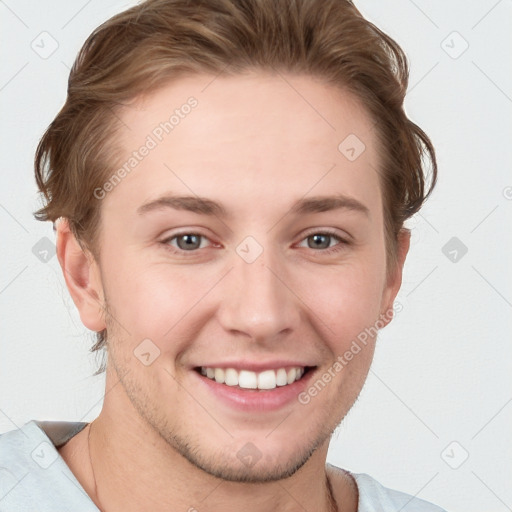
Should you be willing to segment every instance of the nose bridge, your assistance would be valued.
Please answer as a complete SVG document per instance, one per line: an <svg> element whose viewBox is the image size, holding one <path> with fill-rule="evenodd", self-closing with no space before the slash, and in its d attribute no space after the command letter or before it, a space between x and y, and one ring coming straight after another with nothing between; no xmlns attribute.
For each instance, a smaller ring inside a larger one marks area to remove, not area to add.
<svg viewBox="0 0 512 512"><path fill-rule="evenodd" d="M277 259L271 256L271 250L260 250L260 254L256 256L257 248L249 239L246 246L243 241L238 247L233 262L234 266L228 277L226 294L221 298L220 319L225 329L242 332L254 340L266 340L278 335L286 330L294 330L297 326L299 313L297 304L293 294L286 285L286 274L281 270L283 266L278 264Z"/></svg>

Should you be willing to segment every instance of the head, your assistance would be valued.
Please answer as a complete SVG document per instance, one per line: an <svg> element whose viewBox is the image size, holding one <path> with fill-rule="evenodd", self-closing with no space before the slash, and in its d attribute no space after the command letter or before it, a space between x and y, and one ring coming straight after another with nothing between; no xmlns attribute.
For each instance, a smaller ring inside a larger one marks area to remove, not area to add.
<svg viewBox="0 0 512 512"><path fill-rule="evenodd" d="M253 481L281 478L298 470L325 441L356 400L371 364L376 335L374 326L383 327L390 321L410 238L404 222L418 211L434 185L437 171L434 150L426 134L406 116L403 107L408 78L407 60L396 43L364 18L351 2L339 0L210 0L149 0L112 18L94 31L83 47L70 73L67 101L42 138L36 153L36 179L46 203L35 216L58 223L58 253L66 282L85 326L98 335L93 351L107 347L107 370L121 379L123 392L140 418L197 467L227 479ZM263 366L275 361L307 367L311 385L329 373L329 384L309 400L295 400L258 416L220 401L212 401L199 368L232 365ZM244 465L236 455L247 446L256 447L262 458L255 466ZM363 332L369 333L357 351L350 348ZM430 187L426 187L425 164L431 162ZM352 349L350 361L338 359ZM149 355L143 364L139 352Z"/></svg>

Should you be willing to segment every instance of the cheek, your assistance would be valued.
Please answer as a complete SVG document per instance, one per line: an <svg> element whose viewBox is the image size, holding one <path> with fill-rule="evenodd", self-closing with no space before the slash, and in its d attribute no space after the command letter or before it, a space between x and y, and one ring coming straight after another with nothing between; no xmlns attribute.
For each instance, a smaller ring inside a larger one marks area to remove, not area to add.
<svg viewBox="0 0 512 512"><path fill-rule="evenodd" d="M355 337L367 327L375 323L380 314L381 300L385 279L385 267L384 256L380 259L374 255L345 266L333 267L327 272L319 272L306 278L303 284L304 295L308 298L304 301L310 306L324 326L325 339L330 339L340 350L351 339Z"/></svg>
<svg viewBox="0 0 512 512"><path fill-rule="evenodd" d="M131 258L127 255L121 259L105 259L104 283L106 294L111 311L117 321L126 328L132 338L142 338L158 339L165 331L170 329L185 313L187 302L187 294L194 295L182 272L178 271L173 272L163 266L150 265L139 258Z"/></svg>
<svg viewBox="0 0 512 512"><path fill-rule="evenodd" d="M162 354L166 353L173 358L187 348L188 344L199 335L205 321L212 317L218 304L214 304L210 299L213 295L223 297L223 293L218 293L219 279L226 271L218 266L174 264L165 261L155 263L139 257L127 255L122 260L110 265L105 286L108 300L115 318L125 329L119 332L123 340L123 350L132 350L143 340L147 338L155 343Z"/></svg>

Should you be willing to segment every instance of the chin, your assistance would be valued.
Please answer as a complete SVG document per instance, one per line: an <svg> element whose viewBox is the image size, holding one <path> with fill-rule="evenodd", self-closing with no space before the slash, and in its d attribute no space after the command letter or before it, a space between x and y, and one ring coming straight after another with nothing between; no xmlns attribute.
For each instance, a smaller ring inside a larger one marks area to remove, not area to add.
<svg viewBox="0 0 512 512"><path fill-rule="evenodd" d="M197 451L191 451L188 446L174 446L192 465L204 472L216 478L226 481L244 483L263 483L277 481L290 477L306 464L316 449L315 445L305 448L301 452L292 454L276 454L274 450L265 449L261 452L252 442L246 442L234 457L232 452L225 454L219 453L208 456Z"/></svg>
<svg viewBox="0 0 512 512"><path fill-rule="evenodd" d="M225 481L245 483L263 483L281 480L292 476L306 464L318 449L327 446L336 424L327 429L323 427L308 431L276 432L268 431L250 435L244 434L233 435L228 439L226 433L225 445L219 440L209 440L198 433L192 436L153 425L174 452L178 453L196 468L214 477ZM296 420L290 420L296 426Z"/></svg>

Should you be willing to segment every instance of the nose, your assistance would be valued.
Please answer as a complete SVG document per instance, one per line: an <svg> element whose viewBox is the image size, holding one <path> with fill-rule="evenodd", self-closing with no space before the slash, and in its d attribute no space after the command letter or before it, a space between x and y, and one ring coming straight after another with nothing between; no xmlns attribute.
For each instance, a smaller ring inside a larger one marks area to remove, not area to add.
<svg viewBox="0 0 512 512"><path fill-rule="evenodd" d="M293 287L289 274L274 260L270 260L265 250L256 261L249 263L235 255L233 268L226 277L223 288L218 313L218 318L224 329L232 334L238 334L243 333L250 340L261 343L274 341L279 337L289 335L298 328L300 317L300 301L293 292Z"/></svg>

